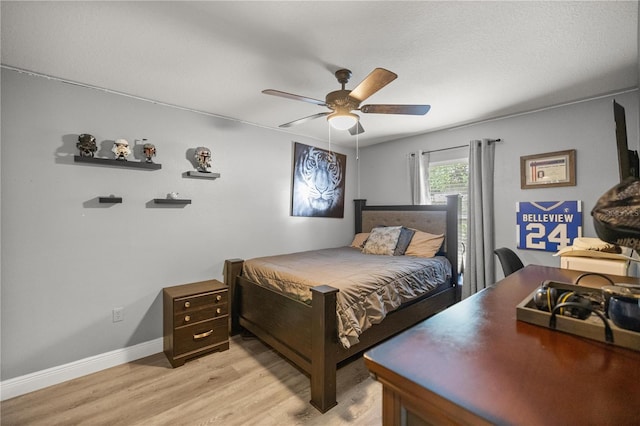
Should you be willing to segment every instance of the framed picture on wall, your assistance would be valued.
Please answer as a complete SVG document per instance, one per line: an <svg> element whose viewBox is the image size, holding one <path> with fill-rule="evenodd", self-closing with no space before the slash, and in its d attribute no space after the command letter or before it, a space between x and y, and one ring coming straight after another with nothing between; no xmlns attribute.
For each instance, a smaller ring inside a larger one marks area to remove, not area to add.
<svg viewBox="0 0 640 426"><path fill-rule="evenodd" d="M521 179L521 189L528 189L545 187L576 186L576 171L575 167L576 155L576 150L566 150L541 154L525 156L520 157Z"/></svg>
<svg viewBox="0 0 640 426"><path fill-rule="evenodd" d="M344 206L346 163L346 155L295 142L294 151L292 178L292 191L291 216L327 217L344 218Z"/></svg>

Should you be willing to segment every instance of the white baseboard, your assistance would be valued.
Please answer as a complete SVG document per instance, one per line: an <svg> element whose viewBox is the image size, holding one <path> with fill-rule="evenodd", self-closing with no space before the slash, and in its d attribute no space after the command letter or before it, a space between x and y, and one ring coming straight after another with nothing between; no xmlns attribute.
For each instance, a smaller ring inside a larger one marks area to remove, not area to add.
<svg viewBox="0 0 640 426"><path fill-rule="evenodd" d="M83 359L69 363L0 382L0 402L8 399L63 382L89 374L155 354L163 351L163 337L157 339Z"/></svg>

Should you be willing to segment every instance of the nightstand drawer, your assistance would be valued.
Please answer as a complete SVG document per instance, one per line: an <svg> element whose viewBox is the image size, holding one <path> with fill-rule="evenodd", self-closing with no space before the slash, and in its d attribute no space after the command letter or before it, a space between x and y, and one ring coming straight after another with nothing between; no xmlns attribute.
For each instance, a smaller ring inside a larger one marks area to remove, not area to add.
<svg viewBox="0 0 640 426"><path fill-rule="evenodd" d="M177 314L189 312L203 308L218 305L227 305L228 291L222 291L220 292L216 292L204 293L176 299L174 301L174 313Z"/></svg>
<svg viewBox="0 0 640 426"><path fill-rule="evenodd" d="M214 319L228 314L228 306L226 303L223 305L208 305L200 309L196 310L191 309L183 313L177 313L174 317L174 327L180 327L186 325L197 323L197 322L209 319Z"/></svg>
<svg viewBox="0 0 640 426"><path fill-rule="evenodd" d="M174 352L176 356L189 352L198 350L202 348L224 342L228 339L228 324L227 317L206 321L174 329Z"/></svg>

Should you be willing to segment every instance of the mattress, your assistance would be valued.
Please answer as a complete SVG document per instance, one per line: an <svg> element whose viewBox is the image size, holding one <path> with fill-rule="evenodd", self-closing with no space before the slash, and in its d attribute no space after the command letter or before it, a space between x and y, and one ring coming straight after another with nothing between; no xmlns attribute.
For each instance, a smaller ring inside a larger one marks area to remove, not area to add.
<svg viewBox="0 0 640 426"><path fill-rule="evenodd" d="M305 303L311 303L311 286L328 285L338 289L337 298L337 312L338 336L341 343L346 348L358 343L360 334L373 325L381 322L388 313L396 309L404 303L421 296L441 286L449 286L451 275L451 263L444 257L424 258L409 256L390 256L363 254L359 249L350 247L340 247L264 257L245 260L242 275L252 282L282 293L287 296Z"/></svg>

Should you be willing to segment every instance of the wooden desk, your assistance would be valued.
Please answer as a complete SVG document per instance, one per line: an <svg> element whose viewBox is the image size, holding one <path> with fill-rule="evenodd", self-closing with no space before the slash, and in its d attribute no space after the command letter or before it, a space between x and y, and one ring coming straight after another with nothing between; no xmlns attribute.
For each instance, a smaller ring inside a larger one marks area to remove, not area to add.
<svg viewBox="0 0 640 426"><path fill-rule="evenodd" d="M640 352L625 349L551 330L516 320L516 305L531 293L545 279L571 283L581 272L563 269L530 265L483 291L430 318L367 352L364 363L383 386L383 425L420 424L466 424L563 425L640 425ZM636 277L614 277L616 282L640 282Z"/></svg>

